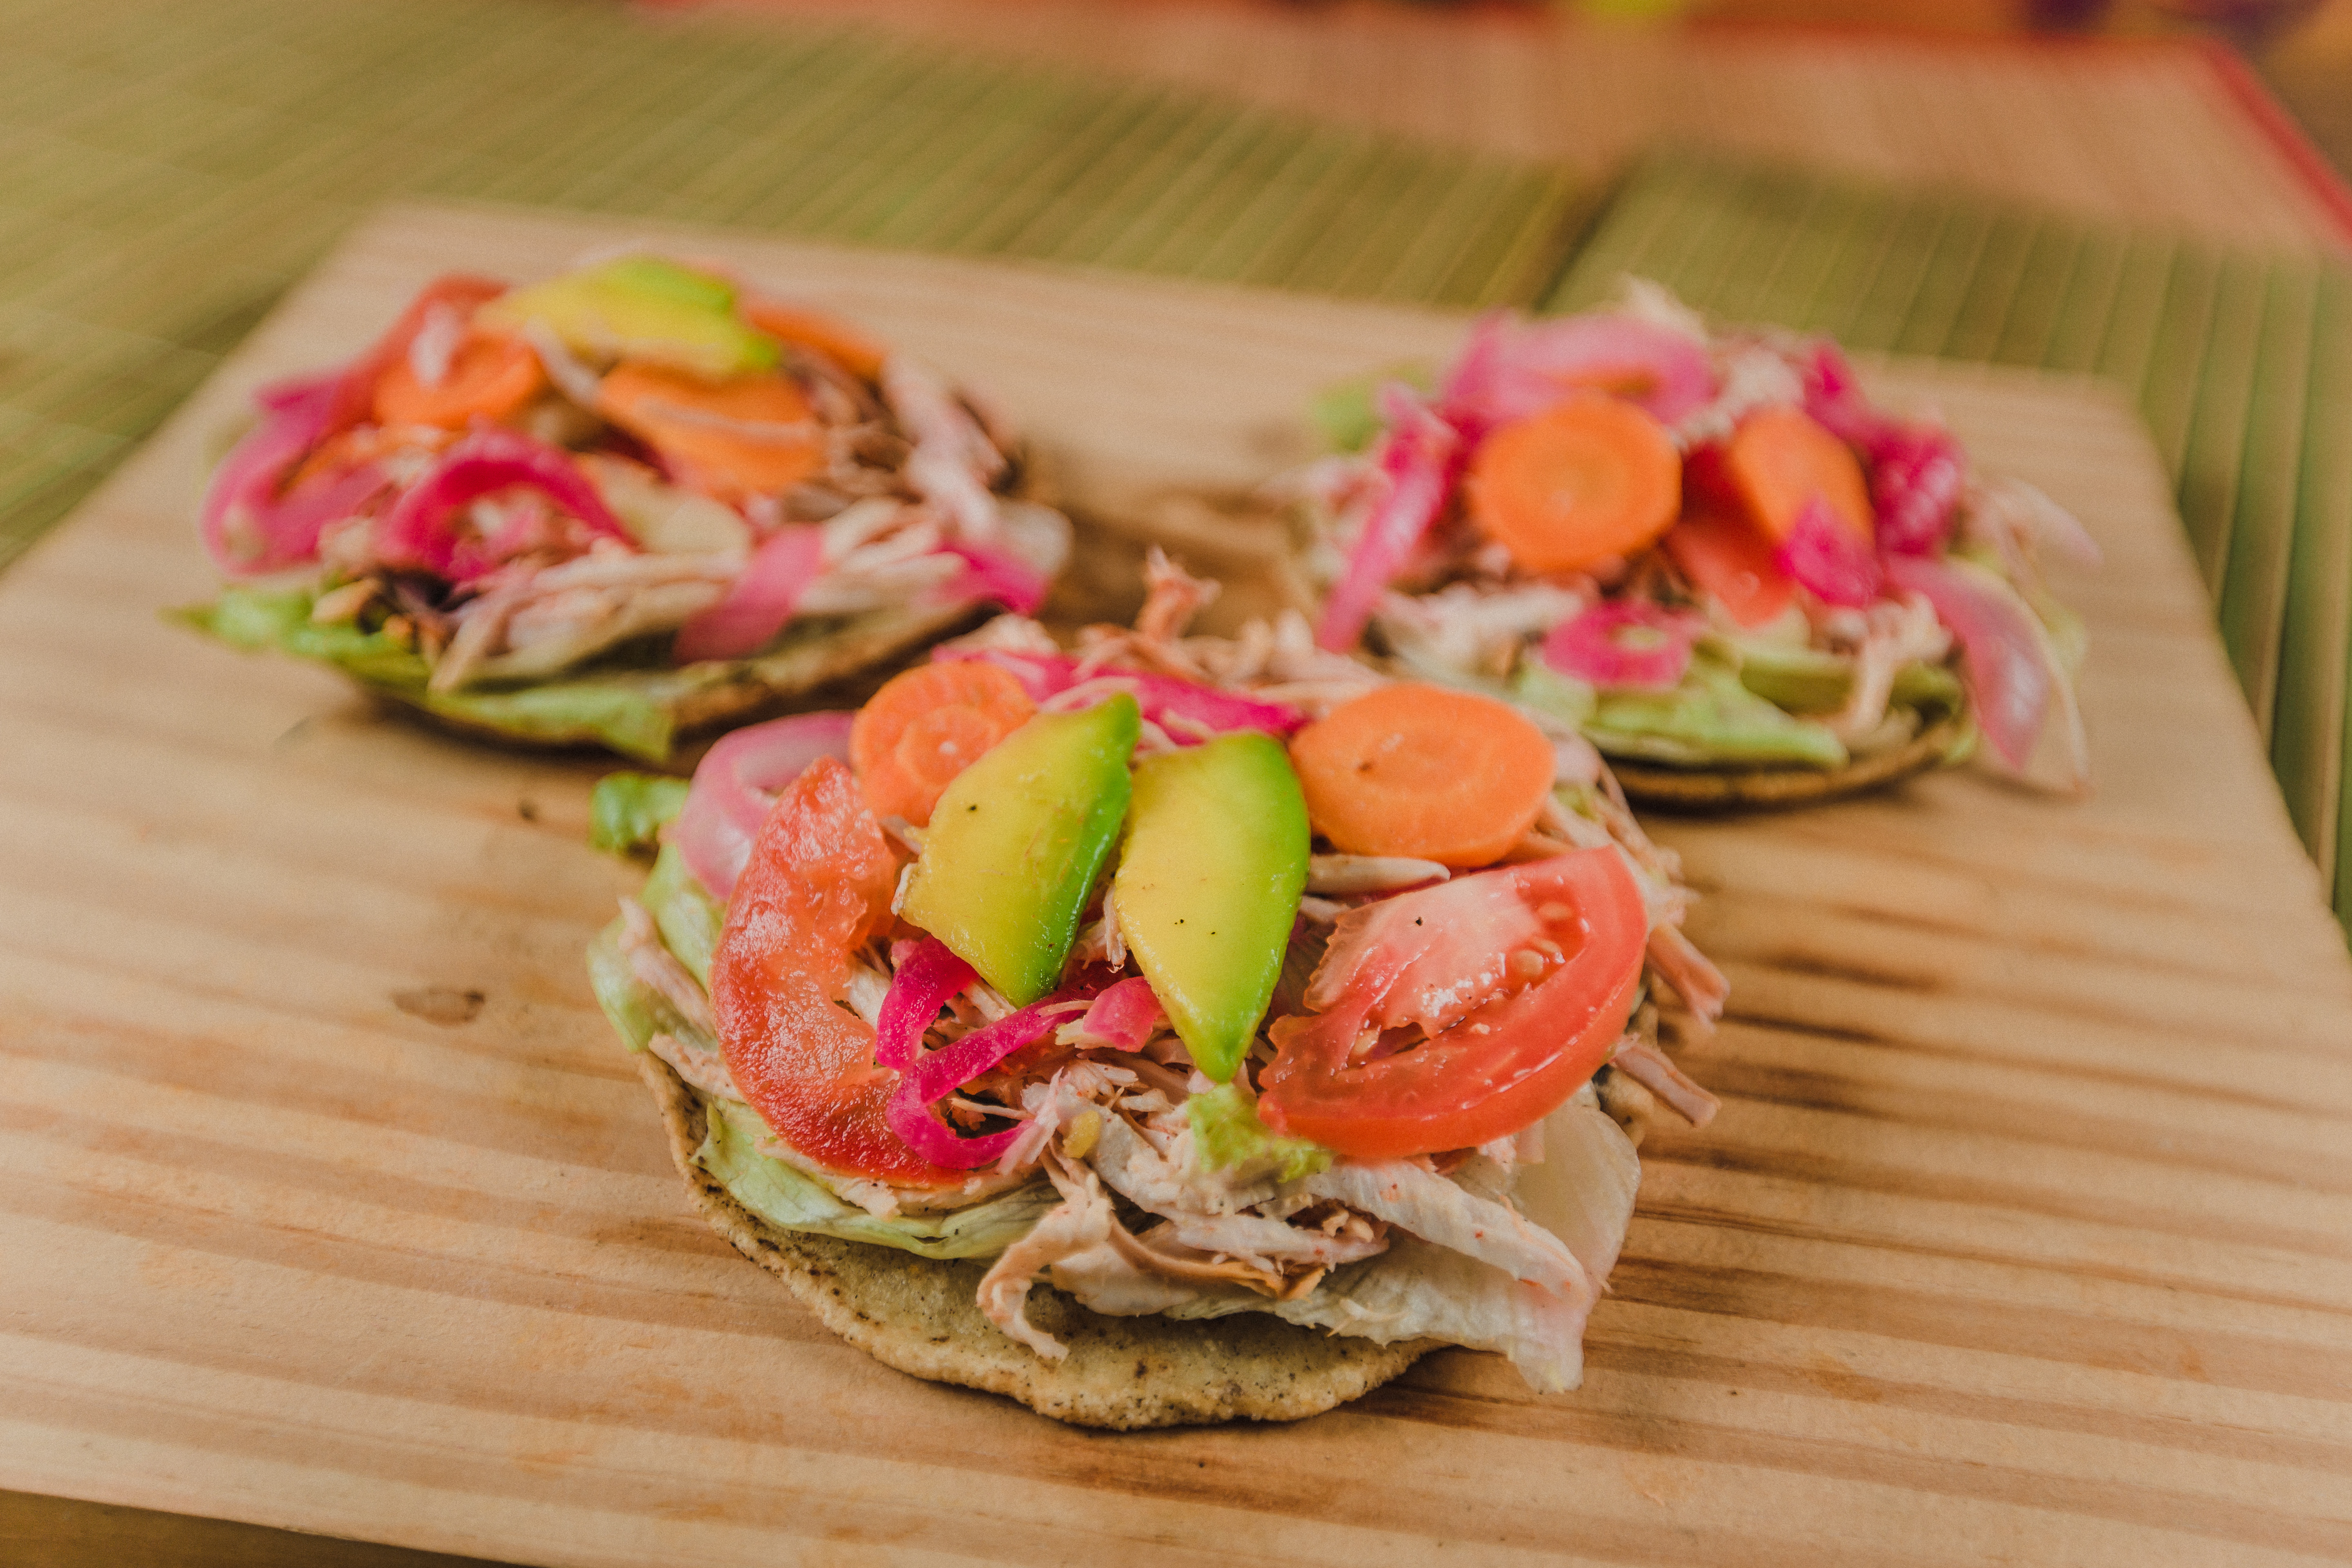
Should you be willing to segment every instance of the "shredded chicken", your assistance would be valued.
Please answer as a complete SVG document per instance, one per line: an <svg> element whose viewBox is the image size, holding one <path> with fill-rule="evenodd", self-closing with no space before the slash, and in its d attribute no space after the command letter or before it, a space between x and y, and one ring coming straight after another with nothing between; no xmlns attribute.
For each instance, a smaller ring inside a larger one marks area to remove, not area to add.
<svg viewBox="0 0 2352 1568"><path fill-rule="evenodd" d="M706 1039L716 1039L717 1033L704 989L663 942L651 914L635 899L624 898L618 900L624 927L618 943L635 975L669 1002L688 1026Z"/></svg>
<svg viewBox="0 0 2352 1568"><path fill-rule="evenodd" d="M1136 637L1147 641L1162 643L1180 637L1200 609L1215 600L1222 588L1215 581L1193 577L1174 564L1158 544L1149 548L1145 563L1146 602L1135 623Z"/></svg>
<svg viewBox="0 0 2352 1568"><path fill-rule="evenodd" d="M1306 889L1312 894L1344 895L1393 891L1447 879L1451 872L1441 863L1402 857L1374 857L1334 853L1310 856Z"/></svg>
<svg viewBox="0 0 2352 1568"><path fill-rule="evenodd" d="M1648 942L1648 959L1654 970L1671 987L1687 1010L1706 1024L1719 1018L1728 994L1728 984L1719 970L1694 945L1676 925L1660 924L1653 928Z"/></svg>
<svg viewBox="0 0 2352 1568"><path fill-rule="evenodd" d="M1108 1242L1118 1228L1109 1203L1093 1172L1081 1164L1074 1170L1049 1151L1040 1162L1064 1201L999 1257L982 1279L978 1290L979 1304L992 1323L1048 1361L1060 1361L1067 1355L1066 1346L1027 1322L1024 1307L1036 1275L1057 1262Z"/></svg>
<svg viewBox="0 0 2352 1568"><path fill-rule="evenodd" d="M999 531L997 503L987 484L1003 468L1003 460L970 414L959 405L944 382L924 365L901 354L887 359L881 374L882 395L915 445L904 464L908 481L923 498L949 519L962 536L977 542L993 541Z"/></svg>
<svg viewBox="0 0 2352 1568"><path fill-rule="evenodd" d="M1619 1041L1610 1064L1637 1080L1695 1128L1705 1128L1720 1108L1720 1100L1688 1078L1662 1050L1631 1034Z"/></svg>

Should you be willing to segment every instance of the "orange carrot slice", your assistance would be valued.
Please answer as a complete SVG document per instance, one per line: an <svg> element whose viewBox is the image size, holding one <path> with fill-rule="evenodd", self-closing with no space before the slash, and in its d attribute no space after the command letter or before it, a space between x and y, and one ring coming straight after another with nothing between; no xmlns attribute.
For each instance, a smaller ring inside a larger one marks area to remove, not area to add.
<svg viewBox="0 0 2352 1568"><path fill-rule="evenodd" d="M1467 480L1470 512L1481 530L1505 545L1520 566L1534 573L1572 571L1643 549L1673 524L1680 500L1680 459L1664 426L1631 403L1601 395L1583 395L1500 428L1481 444Z"/></svg>
<svg viewBox="0 0 2352 1568"><path fill-rule="evenodd" d="M1538 816L1553 784L1557 763L1550 742L1526 718L1501 701L1428 684L1399 682L1348 702L1294 735L1289 749L1315 829L1343 853L1419 858L1462 868L1491 864L1520 841Z"/></svg>
<svg viewBox="0 0 2352 1568"><path fill-rule="evenodd" d="M1775 619L1790 602L1792 584L1776 562L1773 544L1743 513L1710 504L1693 507L1663 538L1663 549L1696 588L1717 600L1738 625L1756 627Z"/></svg>
<svg viewBox="0 0 2352 1568"><path fill-rule="evenodd" d="M783 374L761 374L711 382L681 371L626 362L604 376L601 395L602 410L611 420L638 436L682 470L684 477L724 501L785 490L815 474L824 464L824 444L811 421L810 405L797 385Z"/></svg>
<svg viewBox="0 0 2352 1568"><path fill-rule="evenodd" d="M851 761L876 816L899 816L917 826L926 825L943 790L969 765L1035 713L1035 705L1018 679L1002 667L976 659L933 663L910 668L886 683L856 717L850 737Z"/></svg>
<svg viewBox="0 0 2352 1568"><path fill-rule="evenodd" d="M888 351L850 324L819 311L762 299L745 299L739 307L742 319L756 330L785 344L823 353L858 377L871 382L878 377Z"/></svg>
<svg viewBox="0 0 2352 1568"><path fill-rule="evenodd" d="M380 425L462 429L477 418L497 423L513 416L539 393L545 380L541 362L525 340L508 334L475 331L463 337L442 380L429 387L419 379L409 354L398 354L385 367L374 389L373 416Z"/></svg>
<svg viewBox="0 0 2352 1568"><path fill-rule="evenodd" d="M1866 539L1874 538L1874 518L1863 469L1853 451L1832 433L1793 405L1775 405L1748 416L1735 432L1722 458L1727 479L1757 524L1777 542L1787 539L1805 504L1818 494L1839 519Z"/></svg>

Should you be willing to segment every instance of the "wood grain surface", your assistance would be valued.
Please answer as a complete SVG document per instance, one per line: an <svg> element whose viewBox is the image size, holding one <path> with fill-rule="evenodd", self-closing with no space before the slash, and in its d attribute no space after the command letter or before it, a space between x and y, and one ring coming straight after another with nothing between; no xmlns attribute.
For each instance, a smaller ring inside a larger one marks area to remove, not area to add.
<svg viewBox="0 0 2352 1568"><path fill-rule="evenodd" d="M2035 479L2078 510L2108 552L2104 573L2065 582L2095 637L2085 691L2101 789L2084 804L2048 800L1966 772L1804 816L1664 826L1706 894L1694 929L1734 980L1731 1017L1685 1064L1727 1100L1713 1129L1646 1144L1642 1203L1573 1395L1532 1397L1497 1359L1449 1352L1360 1405L1300 1426L1108 1436L1061 1429L996 1398L908 1381L840 1344L689 1215L647 1100L587 994L580 951L634 875L582 845L593 763L465 747L376 713L320 672L207 647L156 618L212 586L189 520L205 444L257 381L354 348L436 269L542 272L614 232L532 215L408 208L359 232L141 456L0 586L0 1487L541 1563L1113 1562L1128 1564L1564 1560L1661 1563L2308 1563L2352 1552L2352 976L2228 672L2145 434L2094 384L1899 365L1880 386L1942 407L1988 462ZM1168 483L1244 484L1298 450L1301 399L1333 375L1447 348L1462 323L1446 317L1030 269L694 236L682 244L839 307L996 392L1048 447L1075 497L1122 507Z"/></svg>

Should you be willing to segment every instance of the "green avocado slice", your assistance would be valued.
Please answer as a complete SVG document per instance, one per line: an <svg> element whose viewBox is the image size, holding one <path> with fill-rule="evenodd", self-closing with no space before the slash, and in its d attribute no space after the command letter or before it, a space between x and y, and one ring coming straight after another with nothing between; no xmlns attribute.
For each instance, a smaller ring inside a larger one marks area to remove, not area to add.
<svg viewBox="0 0 2352 1568"><path fill-rule="evenodd" d="M1281 743L1263 734L1240 733L1149 759L1137 769L1127 834L1110 896L1126 942L1202 1072L1219 1083L1231 1079L1245 1055L1275 990L1306 880L1311 834L1301 789Z"/></svg>
<svg viewBox="0 0 2352 1568"><path fill-rule="evenodd" d="M1140 730L1139 710L1133 697L1123 692L1084 712L1037 715L983 754L949 785L934 810L901 907L903 917L934 935L1017 1006L1037 1001L1059 980L1085 909L1126 814L1130 794L1129 763Z"/></svg>

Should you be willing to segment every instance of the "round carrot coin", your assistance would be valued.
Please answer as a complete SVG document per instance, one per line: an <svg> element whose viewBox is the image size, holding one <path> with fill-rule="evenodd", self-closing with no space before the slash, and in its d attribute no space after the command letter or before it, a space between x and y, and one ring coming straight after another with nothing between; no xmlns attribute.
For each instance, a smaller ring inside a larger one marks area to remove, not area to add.
<svg viewBox="0 0 2352 1568"><path fill-rule="evenodd" d="M1520 566L1536 573L1575 571L1643 549L1672 525L1679 509L1682 463L1671 438L1657 420L1631 402L1589 394L1502 427L1483 442L1471 464L1466 488L1471 516L1483 531L1504 544Z"/></svg>
<svg viewBox="0 0 2352 1568"><path fill-rule="evenodd" d="M850 742L852 763L876 816L898 816L918 826L927 825L942 792L965 768L1034 714L1035 705L1017 678L1001 667L977 659L937 662L910 668L886 683L854 720Z"/></svg>
<svg viewBox="0 0 2352 1568"><path fill-rule="evenodd" d="M1399 682L1348 702L1294 735L1289 749L1315 829L1343 853L1419 858L1462 868L1491 864L1519 842L1539 815L1555 781L1556 761L1550 742L1528 720L1501 701L1428 684Z"/></svg>

